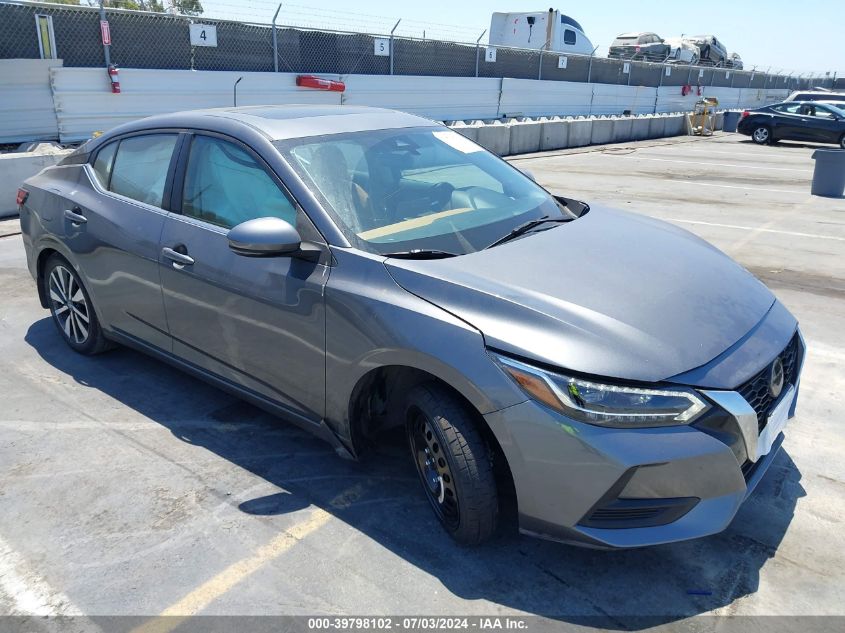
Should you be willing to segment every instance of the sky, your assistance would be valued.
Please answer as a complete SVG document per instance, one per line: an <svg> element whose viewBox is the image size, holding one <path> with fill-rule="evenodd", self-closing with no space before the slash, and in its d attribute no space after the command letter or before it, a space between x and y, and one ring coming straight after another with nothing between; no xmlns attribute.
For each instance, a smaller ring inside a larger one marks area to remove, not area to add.
<svg viewBox="0 0 845 633"><path fill-rule="evenodd" d="M542 6L542 0L498 0L494 2L475 0L418 0L414 2L375 0L295 0L283 3L277 23L341 30L388 32L398 18L403 18L396 34L432 37L473 42L489 25L491 12L545 11L551 6L571 16L582 24L590 40L599 47L597 54L603 55L616 35L626 31L652 31L665 38L687 34L714 34L733 52L740 53L747 70L756 65L759 69L821 75L828 71L845 76L845 49L842 45L842 26L845 21L845 0L817 0L808 4L794 0L721 0L658 2L603 0ZM207 16L269 23L278 5L278 0L202 0Z"/></svg>

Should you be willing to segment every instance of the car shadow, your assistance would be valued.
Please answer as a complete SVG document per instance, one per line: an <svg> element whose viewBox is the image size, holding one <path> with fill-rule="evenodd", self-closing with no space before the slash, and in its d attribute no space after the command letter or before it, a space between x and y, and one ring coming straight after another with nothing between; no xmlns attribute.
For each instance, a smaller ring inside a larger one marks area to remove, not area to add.
<svg viewBox="0 0 845 633"><path fill-rule="evenodd" d="M757 591L761 568L774 557L794 515L797 499L804 496L800 472L787 453L781 452L756 490L724 533L694 541L626 551L594 551L519 536L509 519L491 543L473 549L456 546L440 528L423 495L400 432L389 437L373 456L361 463L340 459L321 441L284 422L156 360L122 347L92 359L70 352L58 336L48 317L31 325L25 338L45 362L87 387L96 389L169 429L177 439L204 448L276 486L280 491L256 498L231 502L244 514L259 517L283 515L314 504L439 581L453 595L469 601L483 600L525 613L536 614L564 622L614 630L635 630L667 623L726 606ZM156 394L175 394L163 407Z"/></svg>

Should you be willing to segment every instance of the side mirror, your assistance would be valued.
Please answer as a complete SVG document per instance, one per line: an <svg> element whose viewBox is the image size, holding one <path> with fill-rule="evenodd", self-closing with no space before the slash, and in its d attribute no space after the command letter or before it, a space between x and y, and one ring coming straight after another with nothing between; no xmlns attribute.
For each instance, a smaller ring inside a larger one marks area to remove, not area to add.
<svg viewBox="0 0 845 633"><path fill-rule="evenodd" d="M292 256L300 251L302 244L301 238L297 230L286 221L276 217L263 217L246 221L232 228L227 235L230 249L239 255L257 257L284 256Z"/></svg>

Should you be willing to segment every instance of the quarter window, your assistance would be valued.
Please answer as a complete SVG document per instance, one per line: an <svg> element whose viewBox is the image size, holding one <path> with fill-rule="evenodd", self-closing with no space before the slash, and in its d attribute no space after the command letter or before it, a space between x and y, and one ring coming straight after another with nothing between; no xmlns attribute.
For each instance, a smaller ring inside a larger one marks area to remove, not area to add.
<svg viewBox="0 0 845 633"><path fill-rule="evenodd" d="M212 137L199 135L193 139L185 175L182 209L183 214L229 229L245 221L261 217L277 217L297 226L297 212L293 203L282 191L263 167L247 152L233 143Z"/></svg>
<svg viewBox="0 0 845 633"><path fill-rule="evenodd" d="M576 44L576 39L577 39L575 30L570 29L564 29L564 44L568 45L572 45Z"/></svg>
<svg viewBox="0 0 845 633"><path fill-rule="evenodd" d="M98 151L93 166L94 173L98 181L103 188L108 188L109 178L114 160L116 150L118 146L118 142L114 142L105 146Z"/></svg>
<svg viewBox="0 0 845 633"><path fill-rule="evenodd" d="M177 134L153 134L125 138L120 141L114 161L109 186L111 191L154 206L161 207L165 184L172 154L177 140Z"/></svg>

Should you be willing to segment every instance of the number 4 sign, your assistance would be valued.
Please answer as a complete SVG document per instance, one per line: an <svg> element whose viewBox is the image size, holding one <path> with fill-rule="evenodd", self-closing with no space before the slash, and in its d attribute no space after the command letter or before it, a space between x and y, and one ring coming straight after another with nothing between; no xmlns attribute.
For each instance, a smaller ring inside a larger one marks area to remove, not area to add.
<svg viewBox="0 0 845 633"><path fill-rule="evenodd" d="M190 42L192 46L205 46L216 47L217 45L216 25L194 24L190 24Z"/></svg>

